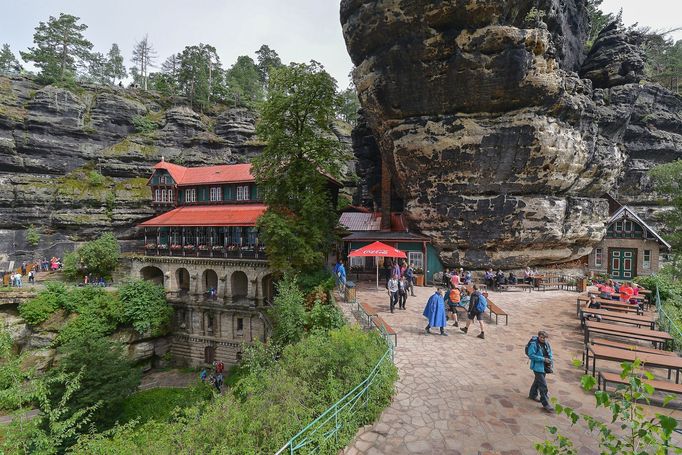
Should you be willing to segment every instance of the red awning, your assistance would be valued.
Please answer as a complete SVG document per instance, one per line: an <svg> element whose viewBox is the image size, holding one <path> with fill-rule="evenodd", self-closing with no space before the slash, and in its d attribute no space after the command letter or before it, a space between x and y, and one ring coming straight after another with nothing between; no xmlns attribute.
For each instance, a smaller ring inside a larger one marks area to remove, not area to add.
<svg viewBox="0 0 682 455"><path fill-rule="evenodd" d="M378 241L354 251L349 254L350 257L383 257L402 258L406 258L406 254L402 251Z"/></svg>
<svg viewBox="0 0 682 455"><path fill-rule="evenodd" d="M257 220L266 210L265 204L245 204L243 205L188 206L183 206L162 214L158 216L140 224L140 226L147 227L212 226L255 226Z"/></svg>

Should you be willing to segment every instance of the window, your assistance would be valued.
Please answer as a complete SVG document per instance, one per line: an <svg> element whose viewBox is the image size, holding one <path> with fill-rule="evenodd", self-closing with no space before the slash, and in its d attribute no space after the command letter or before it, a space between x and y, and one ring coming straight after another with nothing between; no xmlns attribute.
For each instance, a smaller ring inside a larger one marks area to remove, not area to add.
<svg viewBox="0 0 682 455"><path fill-rule="evenodd" d="M155 192L154 201L157 202L161 202L161 191L160 189L156 189Z"/></svg>
<svg viewBox="0 0 682 455"><path fill-rule="evenodd" d="M622 232L623 228L623 224L622 221L619 221L615 223L615 229L613 229L617 232Z"/></svg>
<svg viewBox="0 0 682 455"><path fill-rule="evenodd" d="M160 185L161 184L166 184L168 183L168 179L166 175L161 175L159 178Z"/></svg>
<svg viewBox="0 0 682 455"><path fill-rule="evenodd" d="M164 190L161 190L161 202L165 203L168 202L167 197L167 192L164 188Z"/></svg>
<svg viewBox="0 0 682 455"><path fill-rule="evenodd" d="M186 190L185 191L185 202L189 203L194 202L196 202L196 189L188 189Z"/></svg>
<svg viewBox="0 0 682 455"><path fill-rule="evenodd" d="M249 187L248 185L246 186L238 186L237 189L237 200L240 201L245 201L250 199L249 194Z"/></svg>
<svg viewBox="0 0 682 455"><path fill-rule="evenodd" d="M630 221L624 221L623 224L625 233L626 232L628 232L628 233L633 231L633 223Z"/></svg>
<svg viewBox="0 0 682 455"><path fill-rule="evenodd" d="M650 269L651 265L651 250L644 250L643 257L643 268L646 269Z"/></svg>
<svg viewBox="0 0 682 455"><path fill-rule="evenodd" d="M364 268L365 264L365 258L363 257L354 257L352 256L348 259L350 260L350 264L349 264L351 268L356 267Z"/></svg>
<svg viewBox="0 0 682 455"><path fill-rule="evenodd" d="M237 334L240 335L243 333L244 323L243 318L237 318L237 326L236 331L237 329Z"/></svg>
<svg viewBox="0 0 682 455"><path fill-rule="evenodd" d="M408 254L408 262L412 265L413 269L419 269L417 268L424 270L423 254L424 253L420 252L409 251Z"/></svg>
<svg viewBox="0 0 682 455"><path fill-rule="evenodd" d="M221 201L222 198L221 189L220 187L211 187L210 190L210 201Z"/></svg>
<svg viewBox="0 0 682 455"><path fill-rule="evenodd" d="M174 202L173 191L174 190L170 189L168 191L167 189L168 195L168 201L169 203L173 203Z"/></svg>
<svg viewBox="0 0 682 455"><path fill-rule="evenodd" d="M603 252L602 248L596 248L595 251L595 267L602 267L603 263Z"/></svg>

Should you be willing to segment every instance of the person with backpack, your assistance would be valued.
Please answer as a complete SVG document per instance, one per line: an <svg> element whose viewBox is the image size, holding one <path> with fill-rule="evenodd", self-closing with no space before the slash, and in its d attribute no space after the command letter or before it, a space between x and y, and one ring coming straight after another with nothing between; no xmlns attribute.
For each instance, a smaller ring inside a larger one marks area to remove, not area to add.
<svg viewBox="0 0 682 455"><path fill-rule="evenodd" d="M451 312L454 322L453 326L458 327L458 318L457 311L456 307L460 305L461 295L459 289L455 287L450 290L448 294L446 302L448 305L449 311Z"/></svg>
<svg viewBox="0 0 682 455"><path fill-rule="evenodd" d="M407 280L408 288L410 292L410 294L413 298L415 296L414 291L414 282L415 280L413 267L409 263L405 272L405 276Z"/></svg>
<svg viewBox="0 0 682 455"><path fill-rule="evenodd" d="M444 330L446 323L446 318L443 294L443 288L438 287L436 291L429 299L424 309L423 314L427 319L428 323L426 327L426 334L431 334L430 329L437 326L440 330L440 335L445 336L449 335Z"/></svg>
<svg viewBox="0 0 682 455"><path fill-rule="evenodd" d="M548 395L548 388L546 378L546 373L553 373L553 356L551 347L548 340L548 333L542 330L530 339L526 346L526 354L530 360L530 368L534 374L534 380L529 393L529 399L541 402L544 410L549 413L555 413L554 408L549 404Z"/></svg>
<svg viewBox="0 0 682 455"><path fill-rule="evenodd" d="M466 334L468 333L468 329L474 319L477 319L480 327L480 333L477 337L485 340L484 329L482 318L487 308L487 299L479 290L478 285L473 286L474 291L471 296L468 311L468 319L465 327L459 329Z"/></svg>

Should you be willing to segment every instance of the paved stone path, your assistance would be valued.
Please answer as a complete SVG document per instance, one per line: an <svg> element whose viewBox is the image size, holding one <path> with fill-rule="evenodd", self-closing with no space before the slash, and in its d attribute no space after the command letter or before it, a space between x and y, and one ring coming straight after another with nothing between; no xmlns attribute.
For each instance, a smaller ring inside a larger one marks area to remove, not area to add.
<svg viewBox="0 0 682 455"><path fill-rule="evenodd" d="M486 324L486 340L477 339L478 327L472 325L467 336L451 325L446 329L450 336L426 335L424 330L426 323L422 313L426 301L433 292L433 288L417 288L415 297L408 298L407 309L390 314L385 290L377 291L374 286L360 285L357 298L378 307L381 316L398 332L398 347L394 358L399 370L396 395L390 407L385 410L376 423L361 430L355 440L344 452L349 455L362 454L497 454L512 455L536 453L532 445L549 437L544 428L553 424L574 441L581 454L596 454L596 436L586 433L581 425L572 429L566 417L546 414L539 404L527 398L533 376L524 349L529 338L541 329L548 330L554 354L556 374L547 376L551 396L579 411L605 417L605 412L594 410L594 398L579 387L582 371L572 366L571 359L580 358L582 338L575 312L576 292L550 291L490 293L490 299L510 314L509 326ZM614 363L608 363L613 372L619 367Z"/></svg>

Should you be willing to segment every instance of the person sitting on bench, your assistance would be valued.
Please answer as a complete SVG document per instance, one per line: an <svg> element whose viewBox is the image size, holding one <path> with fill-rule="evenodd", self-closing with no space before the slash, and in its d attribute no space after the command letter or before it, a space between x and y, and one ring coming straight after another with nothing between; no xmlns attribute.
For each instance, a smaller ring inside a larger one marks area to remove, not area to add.
<svg viewBox="0 0 682 455"><path fill-rule="evenodd" d="M503 271L500 268L497 273L495 278L496 286L498 289L502 286L506 284L507 282Z"/></svg>
<svg viewBox="0 0 682 455"><path fill-rule="evenodd" d="M593 320L601 323L602 317L599 315L593 314L591 313L583 312L582 323L584 324L585 320ZM588 300L587 308L592 309L601 309L601 304L597 301L595 295L590 295L589 302Z"/></svg>
<svg viewBox="0 0 682 455"><path fill-rule="evenodd" d="M510 272L509 275L507 282L512 285L516 285L518 281L513 272Z"/></svg>

